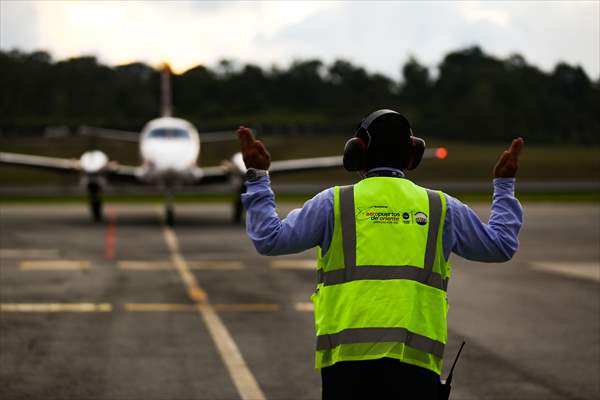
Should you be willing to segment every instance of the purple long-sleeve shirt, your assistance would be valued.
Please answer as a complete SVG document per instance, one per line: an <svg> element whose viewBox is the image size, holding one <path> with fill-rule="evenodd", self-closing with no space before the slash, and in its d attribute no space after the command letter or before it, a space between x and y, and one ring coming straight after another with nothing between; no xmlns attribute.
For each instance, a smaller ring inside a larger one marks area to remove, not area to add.
<svg viewBox="0 0 600 400"><path fill-rule="evenodd" d="M242 196L242 201L247 211L247 232L259 253L265 255L280 255L300 252L318 245L326 253L332 240L334 220L334 197L332 188L326 189L304 203L303 207L292 211L282 221L277 214L274 196L268 177L263 177L253 182L246 182L247 191ZM523 219L522 207L514 195L515 178L497 178L493 180L494 191L491 214L487 224L483 223L473 210L458 200L446 194L447 208L444 225L443 244L444 255L447 260L452 252L469 260L484 262L499 262L508 261L516 253L518 246L518 235Z"/></svg>

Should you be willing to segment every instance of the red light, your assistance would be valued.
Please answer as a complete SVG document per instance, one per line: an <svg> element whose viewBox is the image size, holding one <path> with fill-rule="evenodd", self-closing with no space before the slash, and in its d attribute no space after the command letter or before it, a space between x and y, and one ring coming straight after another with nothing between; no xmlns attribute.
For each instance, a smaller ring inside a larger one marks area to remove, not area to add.
<svg viewBox="0 0 600 400"><path fill-rule="evenodd" d="M438 159L444 159L447 157L448 153L447 149L443 147L441 147L436 150L435 154Z"/></svg>

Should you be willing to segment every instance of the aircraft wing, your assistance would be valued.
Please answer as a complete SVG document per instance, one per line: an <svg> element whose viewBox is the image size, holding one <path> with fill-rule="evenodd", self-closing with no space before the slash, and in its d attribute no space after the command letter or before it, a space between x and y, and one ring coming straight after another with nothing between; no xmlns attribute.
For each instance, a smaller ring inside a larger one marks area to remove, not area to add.
<svg viewBox="0 0 600 400"><path fill-rule="evenodd" d="M114 140L118 140L137 143L139 140L140 133L138 132L129 131L103 128L87 126L79 126L79 134L85 136L90 136L97 137Z"/></svg>
<svg viewBox="0 0 600 400"><path fill-rule="evenodd" d="M136 173L137 167L121 165L115 162L108 162L102 169L92 170L86 170L79 159L71 159L31 155L14 153L0 152L0 165L18 166L70 175L75 175L95 173L100 173L107 177L110 181L114 181L126 183L141 183L138 178Z"/></svg>
<svg viewBox="0 0 600 400"><path fill-rule="evenodd" d="M284 173L328 169L343 167L343 160L341 156L331 156L327 157L322 157L274 161L270 165L269 172L271 175L275 175ZM444 159L447 155L447 150L442 147L436 148L426 149L422 159L431 158Z"/></svg>
<svg viewBox="0 0 600 400"><path fill-rule="evenodd" d="M196 179L195 184L197 185L228 182L231 177L231 167L223 165L222 166L202 167L197 167L195 174L198 178Z"/></svg>
<svg viewBox="0 0 600 400"><path fill-rule="evenodd" d="M12 153L0 152L0 164L18 166L22 166L37 169L53 171L67 173L65 174L72 173L76 174L81 171L79 159L67 159L51 157L29 155Z"/></svg>
<svg viewBox="0 0 600 400"><path fill-rule="evenodd" d="M339 168L343 166L342 160L342 156L331 156L329 157L322 157L286 160L278 161L273 161L269 169L269 173L273 175L289 172L296 172L313 170Z"/></svg>
<svg viewBox="0 0 600 400"><path fill-rule="evenodd" d="M199 133L199 136L201 143L210 143L228 141L238 140L237 134L235 130L223 130L225 131L203 132Z"/></svg>

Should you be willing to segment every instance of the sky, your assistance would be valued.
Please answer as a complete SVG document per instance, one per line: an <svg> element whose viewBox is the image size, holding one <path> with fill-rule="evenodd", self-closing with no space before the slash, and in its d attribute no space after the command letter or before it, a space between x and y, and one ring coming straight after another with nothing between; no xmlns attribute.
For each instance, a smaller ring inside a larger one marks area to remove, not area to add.
<svg viewBox="0 0 600 400"><path fill-rule="evenodd" d="M381 2L293 1L221 1L27 1L0 0L0 48L6 50L17 48L27 51L42 49L50 52L55 59L94 54L102 62L112 65L140 61L155 65L168 61L176 73L200 64L213 67L222 59L232 59L239 63L252 63L267 67L275 64L284 67L294 60L316 58L328 63L340 57L398 80L401 67L411 55L434 70L448 52L478 44L486 52L499 57L520 53L529 62L548 72L560 61L582 66L593 79L600 79L600 1L385 1Z"/></svg>

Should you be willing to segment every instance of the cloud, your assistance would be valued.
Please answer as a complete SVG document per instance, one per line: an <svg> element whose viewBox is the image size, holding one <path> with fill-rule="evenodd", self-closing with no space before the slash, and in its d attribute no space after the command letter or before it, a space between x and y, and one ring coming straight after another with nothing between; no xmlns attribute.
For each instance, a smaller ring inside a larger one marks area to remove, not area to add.
<svg viewBox="0 0 600 400"><path fill-rule="evenodd" d="M37 14L35 8L35 3L30 1L8 1L2 0L0 3L0 48L5 49L19 48L24 49L31 49L35 48L38 35L37 26Z"/></svg>
<svg viewBox="0 0 600 400"><path fill-rule="evenodd" d="M296 58L318 58L328 61L338 58L346 58L368 68L398 78L400 67L409 55L414 55L427 65L436 66L447 52L478 43L488 52L502 57L518 51L531 62L549 71L559 60L582 65L593 78L599 78L600 2L490 2L393 1L314 2L223 2L167 1L129 2L88 1L30 2L2 0L0 47L7 48L18 46L25 49L45 48L58 58L83 54L94 54L107 63L121 63L139 60L155 64L169 60L177 72L198 64L215 65L219 59L226 58L268 66L273 63L286 64Z"/></svg>
<svg viewBox="0 0 600 400"><path fill-rule="evenodd" d="M506 56L516 52L522 54L530 61L549 71L560 60L583 65L591 76L598 78L600 71L598 63L600 3L548 2L352 2L338 4L279 32L277 36L258 36L256 46L274 50L284 58L303 57L317 57L328 59L339 57L347 58L395 77L399 75L399 68L409 54L415 55L423 62L431 66L438 64L445 53L462 47L479 44L487 51L500 56Z"/></svg>

